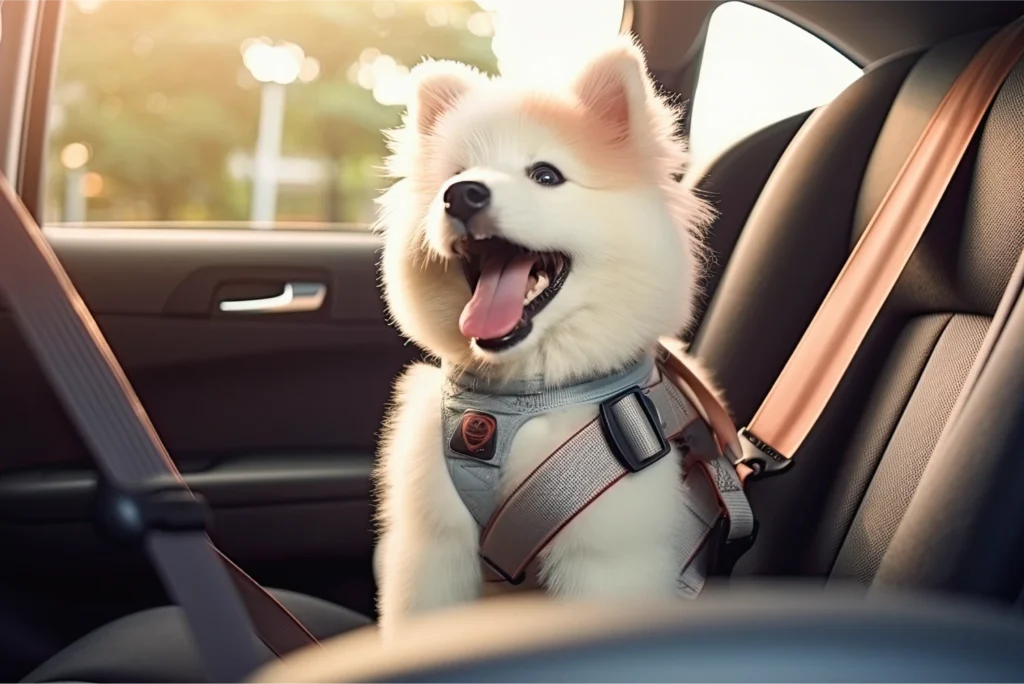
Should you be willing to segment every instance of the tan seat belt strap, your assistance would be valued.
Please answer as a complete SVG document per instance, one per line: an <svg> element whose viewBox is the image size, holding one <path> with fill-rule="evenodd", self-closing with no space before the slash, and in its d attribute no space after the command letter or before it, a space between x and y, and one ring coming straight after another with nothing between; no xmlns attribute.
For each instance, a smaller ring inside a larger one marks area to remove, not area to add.
<svg viewBox="0 0 1024 684"><path fill-rule="evenodd" d="M1024 52L1024 19L1019 19L998 32L977 53L950 88L933 115L776 382L747 428L740 432L744 461L754 469L755 475L765 475L785 469L821 415L918 244L985 115L1003 83Z"/></svg>

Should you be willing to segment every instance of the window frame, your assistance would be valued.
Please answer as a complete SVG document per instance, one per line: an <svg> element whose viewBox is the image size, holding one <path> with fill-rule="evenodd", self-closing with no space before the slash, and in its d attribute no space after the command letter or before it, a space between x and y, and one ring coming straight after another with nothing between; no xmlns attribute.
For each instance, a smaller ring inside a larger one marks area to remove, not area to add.
<svg viewBox="0 0 1024 684"><path fill-rule="evenodd" d="M2 94L11 96L9 108L2 116L8 117L8 132L4 141L4 168L27 210L37 222L41 221L43 181L42 173L47 147L46 139L51 86L54 78L60 29L65 0L20 0L6 4L23 5L21 15L15 15L21 25L14 27L4 26L3 43L12 38L18 53L14 65L3 64L5 71L10 65L10 90L5 89ZM11 36L7 28L18 29L18 35Z"/></svg>
<svg viewBox="0 0 1024 684"><path fill-rule="evenodd" d="M806 32L834 50L863 72L870 66L863 56L838 43L830 37L821 33L819 27L764 0L725 0L716 4L706 16L700 31L700 48L689 65L694 75L685 117L684 127L687 140L691 141L693 114L696 110L698 101L697 97L710 27L714 14L726 4L739 3L768 13ZM711 169L717 161L733 147L757 132L787 118L783 117L766 124L760 128L740 137L714 155L704 160L699 167L689 166L685 177L695 183ZM796 112L789 116L801 114ZM824 103L818 107L829 104Z"/></svg>

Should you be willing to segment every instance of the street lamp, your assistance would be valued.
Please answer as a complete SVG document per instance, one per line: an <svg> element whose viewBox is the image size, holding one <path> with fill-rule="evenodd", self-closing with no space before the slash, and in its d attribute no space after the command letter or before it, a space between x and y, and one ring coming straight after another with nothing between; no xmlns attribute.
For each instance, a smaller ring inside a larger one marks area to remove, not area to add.
<svg viewBox="0 0 1024 684"><path fill-rule="evenodd" d="M84 186L86 172L86 165L90 159L91 153L87 145L80 142L74 142L67 145L61 150L60 157L61 164L66 168L65 181L65 196L63 210L63 221L71 223L77 223L86 220L87 202Z"/></svg>
<svg viewBox="0 0 1024 684"><path fill-rule="evenodd" d="M306 58L301 48L293 44L282 44L274 45L265 40L252 40L243 45L242 57L243 63L255 80L261 83L261 101L258 131L253 163L253 184L251 210L251 219L259 228L270 228L275 220L278 182L277 173L280 156L285 114L286 86L298 79Z"/></svg>

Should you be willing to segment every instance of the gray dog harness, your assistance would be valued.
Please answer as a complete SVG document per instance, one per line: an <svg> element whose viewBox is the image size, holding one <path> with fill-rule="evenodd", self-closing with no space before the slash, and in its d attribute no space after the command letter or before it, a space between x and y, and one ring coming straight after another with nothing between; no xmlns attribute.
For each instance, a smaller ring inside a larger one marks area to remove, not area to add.
<svg viewBox="0 0 1024 684"><path fill-rule="evenodd" d="M682 485L688 514L678 543L679 573L677 585L681 596L694 597L700 593L712 564L729 562L719 551L736 557L752 543L757 527L735 468L736 459L711 427L699 397L677 373L666 373L664 365L648 357L617 373L569 386L546 388L540 381L492 382L470 374L449 375L443 394L443 444L446 464L459 495L481 528L480 552L486 579L521 584L530 565L560 530L615 483L673 453L682 455L684 470ZM517 431L529 420L564 407L581 404L597 404L600 414L549 455L507 498L499 502L501 473Z"/></svg>

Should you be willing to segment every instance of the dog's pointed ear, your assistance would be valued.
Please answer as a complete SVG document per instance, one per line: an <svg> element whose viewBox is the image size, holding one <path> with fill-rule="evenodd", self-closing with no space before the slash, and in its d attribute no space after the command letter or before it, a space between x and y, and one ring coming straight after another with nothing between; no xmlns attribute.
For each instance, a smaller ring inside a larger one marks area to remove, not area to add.
<svg viewBox="0 0 1024 684"><path fill-rule="evenodd" d="M621 36L613 46L600 53L586 65L575 80L573 88L575 95L586 109L617 133L617 138L623 141L641 130L647 117L647 100L653 96L654 88L647 71L645 59L641 49L635 40L628 36Z"/></svg>
<svg viewBox="0 0 1024 684"><path fill-rule="evenodd" d="M461 63L445 60L427 60L414 67L410 73L412 84L412 96L409 106L410 119L421 134L430 134L442 116L452 109L459 100L472 88L487 81L486 77L474 68Z"/></svg>

